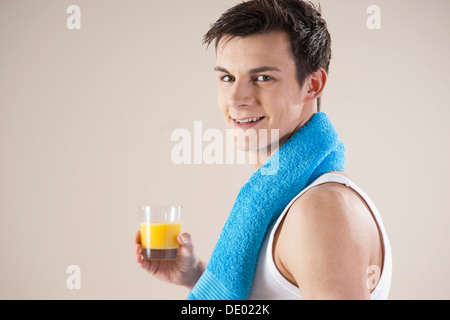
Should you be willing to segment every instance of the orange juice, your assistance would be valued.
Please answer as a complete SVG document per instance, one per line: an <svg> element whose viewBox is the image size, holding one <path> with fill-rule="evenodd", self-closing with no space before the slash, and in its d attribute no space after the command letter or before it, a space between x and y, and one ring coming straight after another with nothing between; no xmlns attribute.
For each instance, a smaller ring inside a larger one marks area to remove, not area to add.
<svg viewBox="0 0 450 320"><path fill-rule="evenodd" d="M157 259L175 259L177 255L179 245L176 237L181 231L181 222L165 223L146 223L142 222L140 226L142 253L144 258L150 260Z"/></svg>

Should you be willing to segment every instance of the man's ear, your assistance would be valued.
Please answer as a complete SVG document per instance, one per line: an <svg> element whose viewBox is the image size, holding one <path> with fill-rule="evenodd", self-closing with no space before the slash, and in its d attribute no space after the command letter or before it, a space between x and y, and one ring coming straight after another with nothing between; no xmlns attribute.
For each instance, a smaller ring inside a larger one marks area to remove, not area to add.
<svg viewBox="0 0 450 320"><path fill-rule="evenodd" d="M306 85L308 86L306 95L307 93L306 99L309 100L314 100L320 97L325 87L327 80L327 74L326 72L322 67L315 72L310 75L307 79Z"/></svg>

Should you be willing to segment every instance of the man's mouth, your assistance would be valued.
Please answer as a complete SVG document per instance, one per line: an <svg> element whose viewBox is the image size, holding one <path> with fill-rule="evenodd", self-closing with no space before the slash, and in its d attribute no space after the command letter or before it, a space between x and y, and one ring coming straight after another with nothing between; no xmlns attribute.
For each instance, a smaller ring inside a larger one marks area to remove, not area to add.
<svg viewBox="0 0 450 320"><path fill-rule="evenodd" d="M237 119L233 118L232 119L236 128L245 129L251 128L251 127L255 126L265 118L266 117L263 116L259 117L250 117Z"/></svg>
<svg viewBox="0 0 450 320"><path fill-rule="evenodd" d="M264 117L264 116L262 117L247 118L241 119L232 119L236 122L240 124L248 123L257 122L263 119Z"/></svg>

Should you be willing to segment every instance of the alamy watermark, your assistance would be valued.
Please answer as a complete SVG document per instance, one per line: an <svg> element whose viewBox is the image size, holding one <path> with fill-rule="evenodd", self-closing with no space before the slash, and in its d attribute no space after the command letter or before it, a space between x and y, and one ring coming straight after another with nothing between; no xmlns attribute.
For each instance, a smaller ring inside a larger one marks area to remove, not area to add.
<svg viewBox="0 0 450 320"><path fill-rule="evenodd" d="M72 290L77 289L77 290L81 289L81 270L79 266L77 265L69 265L66 269L66 273L70 275L66 278L66 285L67 289Z"/></svg>
<svg viewBox="0 0 450 320"><path fill-rule="evenodd" d="M81 30L81 8L77 5L69 5L66 10L66 13L71 15L66 18L66 25L69 30ZM381 8L377 5L369 5L366 11L367 14L370 14L366 21L366 25L369 30L381 30Z"/></svg>
<svg viewBox="0 0 450 320"><path fill-rule="evenodd" d="M66 278L66 285L67 289L72 290L76 289L77 290L81 290L81 268L77 265L69 265L66 269L66 273L70 275ZM379 266L375 265L372 265L367 268L367 272L368 276L366 284L368 289L371 290L375 289L380 279L381 275L381 270Z"/></svg>
<svg viewBox="0 0 450 320"><path fill-rule="evenodd" d="M372 265L367 268L367 273L369 276L367 280L367 287L371 290L375 289L380 279L381 275L381 270L379 266L375 265Z"/></svg>
<svg viewBox="0 0 450 320"><path fill-rule="evenodd" d="M272 154L279 146L279 129L261 129L257 130L250 128L246 130L240 129L226 129L225 136L220 129L210 128L203 132L203 125L202 121L194 121L193 135L189 129L180 128L173 131L171 135L171 141L178 143L172 147L171 154L172 163L177 165L202 164L212 165L215 164L252 164L263 163L270 157L272 157L270 166L261 168L262 175L273 175L278 171L279 165L278 153Z"/></svg>
<svg viewBox="0 0 450 320"><path fill-rule="evenodd" d="M77 30L81 29L81 10L79 6L77 5L71 5L67 7L66 12L66 13L71 15L67 17L66 21L66 25L69 30Z"/></svg>
<svg viewBox="0 0 450 320"><path fill-rule="evenodd" d="M369 30L380 30L381 28L381 8L377 5L370 5L367 9L367 14L371 15L367 18L366 25Z"/></svg>

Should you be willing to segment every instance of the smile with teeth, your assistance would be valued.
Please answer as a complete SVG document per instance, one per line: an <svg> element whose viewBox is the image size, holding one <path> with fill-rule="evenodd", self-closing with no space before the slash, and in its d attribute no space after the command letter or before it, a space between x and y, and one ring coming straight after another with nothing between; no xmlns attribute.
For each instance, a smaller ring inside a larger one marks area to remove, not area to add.
<svg viewBox="0 0 450 320"><path fill-rule="evenodd" d="M265 117L255 117L255 118L239 119L232 119L238 123L242 124L243 123L247 123L256 122L263 119Z"/></svg>

